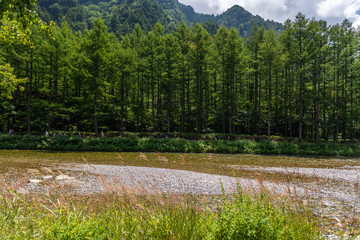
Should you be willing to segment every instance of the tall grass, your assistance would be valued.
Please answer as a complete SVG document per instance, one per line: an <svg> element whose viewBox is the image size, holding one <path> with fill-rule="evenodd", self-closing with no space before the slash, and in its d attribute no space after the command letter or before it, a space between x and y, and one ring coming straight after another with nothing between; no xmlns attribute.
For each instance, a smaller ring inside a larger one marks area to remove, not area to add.
<svg viewBox="0 0 360 240"><path fill-rule="evenodd" d="M67 151L100 151L147 152L175 152L198 153L244 153L267 154L304 155L341 156L360 156L360 147L355 144L331 143L297 142L269 141L264 140L259 142L248 140L189 140L178 138L170 138L164 139L149 137L151 138L139 138L135 137L123 138L119 137L99 138L70 136L44 137L26 135L22 136L12 136L0 135L0 149L46 150Z"/></svg>
<svg viewBox="0 0 360 240"><path fill-rule="evenodd" d="M275 203L267 194L253 195L249 193L245 193L239 188L237 193L230 198L224 195L216 204L217 208L211 206L212 202L203 201L200 196L165 194L137 194L126 192L121 194L117 192L92 195L20 195L8 190L0 195L0 233L3 239L125 239L260 239L322 239L321 234L311 215L306 215L302 212L293 211L283 205Z"/></svg>

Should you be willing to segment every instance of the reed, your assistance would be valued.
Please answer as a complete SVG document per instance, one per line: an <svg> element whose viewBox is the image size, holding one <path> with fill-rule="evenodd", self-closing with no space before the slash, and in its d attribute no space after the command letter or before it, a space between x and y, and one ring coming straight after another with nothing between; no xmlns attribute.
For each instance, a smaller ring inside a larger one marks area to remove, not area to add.
<svg viewBox="0 0 360 240"><path fill-rule="evenodd" d="M322 239L322 235L313 216L301 210L291 208L288 202L278 200L283 198L268 190L258 191L244 190L240 184L234 194L223 196L219 198L215 196L200 196L185 194L181 195L156 191L151 192L140 186L133 188L122 185L115 180L110 182L104 178L101 183L108 185L106 193L82 195L59 191L49 195L43 194L18 194L15 190L4 186L3 190L0 195L0 233L3 239L263 239ZM180 162L186 164L185 159L179 156Z"/></svg>

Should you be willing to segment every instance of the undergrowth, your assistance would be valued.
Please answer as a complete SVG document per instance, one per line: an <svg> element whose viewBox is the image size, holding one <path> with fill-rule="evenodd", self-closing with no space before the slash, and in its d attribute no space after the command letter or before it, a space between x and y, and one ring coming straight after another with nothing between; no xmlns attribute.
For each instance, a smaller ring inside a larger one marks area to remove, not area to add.
<svg viewBox="0 0 360 240"><path fill-rule="evenodd" d="M90 137L64 136L46 137L26 135L20 136L12 136L0 135L0 149L44 150L65 151L106 151L139 152L174 152L197 153L241 153L264 154L308 155L337 156L360 156L360 147L355 144L333 143L297 142L271 141L264 140L259 142L248 140L190 140L179 138L158 138L150 137L146 138L130 137L126 138L116 137L94 138Z"/></svg>

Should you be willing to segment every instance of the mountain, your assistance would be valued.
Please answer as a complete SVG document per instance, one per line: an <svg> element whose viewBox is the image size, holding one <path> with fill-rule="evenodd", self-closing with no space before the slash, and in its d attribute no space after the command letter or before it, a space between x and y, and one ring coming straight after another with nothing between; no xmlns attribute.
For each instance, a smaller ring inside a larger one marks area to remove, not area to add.
<svg viewBox="0 0 360 240"><path fill-rule="evenodd" d="M52 20L58 23L66 20L74 30L84 30L87 28L91 28L95 18L99 18L103 19L111 31L113 31L119 37L131 31L137 22L139 23L143 30L150 31L158 21L167 26L169 22L169 16L160 5L159 3L153 0L71 0L39 0L37 12L38 11L40 18L46 21Z"/></svg>
<svg viewBox="0 0 360 240"><path fill-rule="evenodd" d="M41 18L46 21L52 20L58 23L66 20L74 30L83 30L87 28L91 28L92 22L97 18L103 19L111 31L112 31L119 37L131 31L138 22L144 31L151 31L157 21L164 25L167 31L172 31L183 20L190 26L197 23L201 23L208 32L214 34L219 26L223 25L229 28L234 26L241 36L246 36L254 23L265 28L272 28L278 31L282 29L282 24L273 21L265 20L259 16L255 16L241 7L236 5L231 8L222 14L216 16L208 14L203 14L195 12L191 6L187 6L175 0L39 0L37 10Z"/></svg>
<svg viewBox="0 0 360 240"><path fill-rule="evenodd" d="M266 21L258 15L254 16L243 8L237 5L235 5L222 14L216 17L216 21L220 26L223 25L228 28L235 27L239 33L243 36L247 35L250 31L253 24L257 24L259 26L263 26L267 29L273 28L275 31L279 31L283 29L282 24L273 21L267 20Z"/></svg>

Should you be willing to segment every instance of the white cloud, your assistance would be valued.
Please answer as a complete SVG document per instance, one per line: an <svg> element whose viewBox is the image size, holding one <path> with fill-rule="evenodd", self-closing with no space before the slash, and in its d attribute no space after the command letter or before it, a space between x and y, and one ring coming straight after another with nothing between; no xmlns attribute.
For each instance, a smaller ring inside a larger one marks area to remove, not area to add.
<svg viewBox="0 0 360 240"><path fill-rule="evenodd" d="M327 18L331 19L335 18L339 22L346 18L353 22L355 27L356 26L360 26L360 15L358 14L360 9L360 2L357 0L325 0L323 1L318 3L317 6L317 11L318 15L326 19Z"/></svg>
<svg viewBox="0 0 360 240"><path fill-rule="evenodd" d="M221 4L219 0L180 0L180 2L184 3L184 4L192 6L196 12L211 14L216 14L224 12L227 9L221 8Z"/></svg>
<svg viewBox="0 0 360 240"><path fill-rule="evenodd" d="M331 17L341 18L344 14L345 9L348 4L349 1L343 0L324 0L324 1L317 3L317 13L319 16L324 18Z"/></svg>
<svg viewBox="0 0 360 240"><path fill-rule="evenodd" d="M309 18L315 17L317 19L322 19L328 21L329 24L341 23L343 19L347 18L354 23L354 26L360 26L360 15L356 13L360 10L360 0L178 0L182 3L193 6L196 12L220 14L236 4L241 6L253 14L259 15L263 18L283 22L287 19L294 19L298 12L302 12Z"/></svg>
<svg viewBox="0 0 360 240"><path fill-rule="evenodd" d="M360 1L356 0L353 0L345 9L344 14L346 18L347 18L354 23L354 26L356 26L360 27Z"/></svg>

